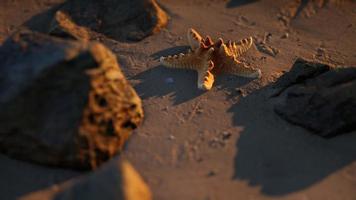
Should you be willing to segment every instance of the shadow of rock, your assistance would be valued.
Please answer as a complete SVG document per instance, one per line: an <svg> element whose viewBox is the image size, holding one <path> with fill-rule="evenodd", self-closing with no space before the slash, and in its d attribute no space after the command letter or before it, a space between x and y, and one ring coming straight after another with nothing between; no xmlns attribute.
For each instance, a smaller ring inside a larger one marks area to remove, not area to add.
<svg viewBox="0 0 356 200"><path fill-rule="evenodd" d="M218 90L223 90L227 96L227 98L232 100L236 100L240 99L241 96L244 96L253 91L253 87L255 82L256 84L259 80L258 79L254 79L248 78L232 75L227 74L223 74L223 75L218 76L218 78L216 79L213 87L216 87L220 89Z"/></svg>
<svg viewBox="0 0 356 200"><path fill-rule="evenodd" d="M56 11L57 11L63 6L63 2L62 4L58 4L52 7L45 11L40 13L33 16L27 21L23 24L26 27L32 30L44 33L47 32L50 25L55 15Z"/></svg>
<svg viewBox="0 0 356 200"><path fill-rule="evenodd" d="M303 128L289 124L277 116L273 110L274 104L269 98L271 87L268 86L240 100L239 104L236 104L228 111L234 113L233 124L244 128L236 144L237 152L234 163L234 179L247 180L251 186L260 186L262 193L269 195L283 195L301 190L319 182L331 174L345 167L356 160L356 134L341 135L336 138L330 139L324 139L312 134Z"/></svg>
<svg viewBox="0 0 356 200"><path fill-rule="evenodd" d="M20 198L22 200L64 200L75 199L98 200L96 199L115 200L119 199L122 200L152 200L152 193L142 178L128 160L124 159L115 159L106 164L99 169L91 173L63 183L58 185L55 185L51 187L25 195Z"/></svg>
<svg viewBox="0 0 356 200"><path fill-rule="evenodd" d="M60 183L83 174L82 172L74 171L66 169L61 169L49 168L44 166L36 165L21 161L10 159L7 157L0 154L0 175L4 181L0 181L0 187L1 199L16 199L31 192L35 191L51 186L55 184Z"/></svg>
<svg viewBox="0 0 356 200"><path fill-rule="evenodd" d="M231 0L227 3L226 7L228 8L232 8L241 6L252 3L259 1L257 0Z"/></svg>

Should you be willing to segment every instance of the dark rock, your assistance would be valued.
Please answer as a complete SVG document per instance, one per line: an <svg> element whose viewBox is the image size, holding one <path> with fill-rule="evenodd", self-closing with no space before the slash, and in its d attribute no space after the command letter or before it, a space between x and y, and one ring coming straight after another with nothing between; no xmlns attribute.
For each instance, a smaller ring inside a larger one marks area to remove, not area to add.
<svg viewBox="0 0 356 200"><path fill-rule="evenodd" d="M100 169L92 173L77 180L71 180L65 183L40 191L35 192L29 195L22 197L21 200L35 200L39 199L44 200L73 200L77 199L94 200L102 199L109 200L152 200L152 195L148 187L139 174L135 170L127 160L118 161L114 160L104 166Z"/></svg>
<svg viewBox="0 0 356 200"><path fill-rule="evenodd" d="M273 92L272 96L277 96L281 94L284 90L293 85L296 84L303 82L308 79L315 77L325 72L330 70L332 68L329 66L324 64L318 63L309 62L299 58L295 62L293 66L289 72L279 78L275 84L273 86Z"/></svg>
<svg viewBox="0 0 356 200"><path fill-rule="evenodd" d="M319 63L314 63L298 59L290 71L285 74L277 81L273 87L277 91L274 96L279 96L281 99L280 103L275 106L275 111L283 118L290 122L311 130L317 134L324 137L329 137L356 130L356 67L352 67L338 68Z"/></svg>
<svg viewBox="0 0 356 200"><path fill-rule="evenodd" d="M141 40L147 36L159 32L159 30L168 24L168 16L159 6L155 0L103 0L99 1L95 0L68 0L60 7L58 9L65 12L72 18L74 22L80 26L86 27L92 30L105 35L113 39L124 41L128 40L135 41Z"/></svg>
<svg viewBox="0 0 356 200"><path fill-rule="evenodd" d="M143 113L140 100L135 91L128 83L120 69L115 56L101 44L97 43L77 42L73 40L65 40L27 31L21 31L6 41L0 49L0 151L12 157L44 164L83 169L94 168L112 157L121 150L132 130L138 126L142 119Z"/></svg>

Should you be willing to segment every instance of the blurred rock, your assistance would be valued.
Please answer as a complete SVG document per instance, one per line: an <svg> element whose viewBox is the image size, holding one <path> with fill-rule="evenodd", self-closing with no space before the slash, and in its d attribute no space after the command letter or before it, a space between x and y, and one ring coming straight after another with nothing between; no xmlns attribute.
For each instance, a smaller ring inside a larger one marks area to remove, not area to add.
<svg viewBox="0 0 356 200"><path fill-rule="evenodd" d="M61 39L27 31L21 31L6 41L0 49L0 58L1 62L0 75L0 151L12 157L44 164L82 169L94 168L112 157L121 150L131 131L137 127L143 118L143 113L140 99L123 75L115 57L109 50L99 43L85 43Z"/></svg>
<svg viewBox="0 0 356 200"><path fill-rule="evenodd" d="M89 32L86 28L79 26L75 23L72 20L65 12L61 11L57 11L53 20L50 26L50 28L48 32L50 35L56 36L64 38L69 38L79 40L88 41L90 40L90 36Z"/></svg>
<svg viewBox="0 0 356 200"><path fill-rule="evenodd" d="M273 95L271 96L276 96L280 95L283 91L293 85L303 82L308 79L311 79L327 71L331 70L331 67L327 65L319 63L313 63L299 58L295 62L293 66L287 74L286 72L283 76L279 77L278 81L273 85Z"/></svg>
<svg viewBox="0 0 356 200"><path fill-rule="evenodd" d="M159 30L168 24L168 16L160 7L155 0L104 0L100 1L94 0L69 0L58 9L65 11L78 25L86 27L117 40L129 40L136 41L141 40L147 36L161 31Z"/></svg>
<svg viewBox="0 0 356 200"><path fill-rule="evenodd" d="M338 68L323 64L310 62L298 58L290 71L286 73L275 83L273 87L275 91L273 96L281 98L280 103L275 106L275 112L288 121L306 128L323 137L329 137L356 130L356 67Z"/></svg>
<svg viewBox="0 0 356 200"><path fill-rule="evenodd" d="M288 32L284 33L281 37L283 39L288 39L289 37L289 33Z"/></svg>
<svg viewBox="0 0 356 200"><path fill-rule="evenodd" d="M114 160L93 173L76 180L71 180L63 184L30 194L19 199L22 200L78 200L82 199L89 200L97 200L101 199L110 200L152 200L152 195L149 188L129 162L125 160L119 161Z"/></svg>

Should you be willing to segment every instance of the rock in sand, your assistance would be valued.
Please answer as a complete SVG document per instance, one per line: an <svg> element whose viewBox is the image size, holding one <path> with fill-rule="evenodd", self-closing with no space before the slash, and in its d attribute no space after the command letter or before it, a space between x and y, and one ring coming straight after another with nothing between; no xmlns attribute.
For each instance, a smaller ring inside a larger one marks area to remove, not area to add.
<svg viewBox="0 0 356 200"><path fill-rule="evenodd" d="M0 58L1 62L0 75L0 151L12 157L49 165L82 169L95 168L115 155L122 149L132 130L139 125L143 117L141 101L122 73L117 62L116 57L110 50L98 43L79 42L74 40L66 40L28 31L20 31L6 41L0 49Z"/></svg>
<svg viewBox="0 0 356 200"><path fill-rule="evenodd" d="M291 70L283 75L273 86L274 92L274 97L281 98L280 103L275 106L275 111L284 119L290 122L308 129L323 137L330 137L356 130L356 67L333 67L326 64L310 62L302 59L298 59L293 66Z"/></svg>

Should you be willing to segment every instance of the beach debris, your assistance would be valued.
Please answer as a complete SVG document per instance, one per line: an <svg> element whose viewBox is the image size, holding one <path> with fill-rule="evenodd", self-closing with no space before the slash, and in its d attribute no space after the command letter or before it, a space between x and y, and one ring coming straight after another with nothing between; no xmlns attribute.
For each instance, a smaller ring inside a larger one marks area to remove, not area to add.
<svg viewBox="0 0 356 200"><path fill-rule="evenodd" d="M173 56L161 57L160 60L161 64L167 67L172 68L190 69L198 72L198 79L197 84L199 89L208 90L212 88L215 78L215 76L221 73L227 73L252 78L260 78L262 74L260 69L249 66L238 59L240 57L248 50L249 50L253 43L252 37L247 38L236 42L229 41L225 43L220 37L217 42L213 42L209 35L204 40L202 37L197 31L192 28L188 30L187 38L188 36L188 42L191 48L186 54L182 53Z"/></svg>
<svg viewBox="0 0 356 200"><path fill-rule="evenodd" d="M280 52L277 48L271 46L264 43L256 43L256 46L259 51L263 53L271 56L274 57Z"/></svg>
<svg viewBox="0 0 356 200"><path fill-rule="evenodd" d="M264 39L260 39L259 42L256 38L256 42L255 45L257 49L258 50L262 53L266 54L270 56L274 57L280 52L279 49L276 48L266 43L269 43L271 39L272 35L271 33L266 33L263 38Z"/></svg>

